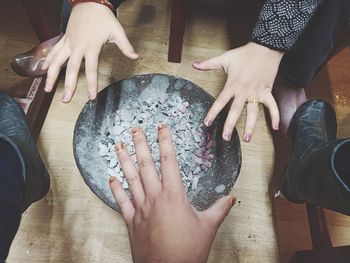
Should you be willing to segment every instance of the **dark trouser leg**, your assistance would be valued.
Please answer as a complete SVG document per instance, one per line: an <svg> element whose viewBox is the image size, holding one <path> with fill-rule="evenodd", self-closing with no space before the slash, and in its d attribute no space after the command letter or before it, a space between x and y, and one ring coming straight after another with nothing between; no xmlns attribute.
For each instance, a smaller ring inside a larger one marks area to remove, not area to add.
<svg viewBox="0 0 350 263"><path fill-rule="evenodd" d="M283 78L296 87L302 88L307 87L320 69L328 60L335 42L337 36L340 31L345 30L349 21L350 13L350 0L325 0L321 5L295 44L290 50L286 52L281 62L279 73Z"/></svg>
<svg viewBox="0 0 350 263"><path fill-rule="evenodd" d="M6 259L12 242L20 224L21 216L21 209L23 202L23 195L24 181L22 175L22 168L18 157L11 145L4 141L0 141L0 262Z"/></svg>
<svg viewBox="0 0 350 263"><path fill-rule="evenodd" d="M317 73L327 61L330 57L332 53L334 45L340 32L344 32L350 16L350 1L346 0L324 0L306 28L293 47L285 53L280 65L278 77L274 89L274 94L279 108L281 119L281 127L284 132L288 129L292 116L298 107L307 100L305 92L303 88L307 87Z"/></svg>
<svg viewBox="0 0 350 263"><path fill-rule="evenodd" d="M295 188L297 197L305 201L310 204L330 209L345 214L350 215L350 166L349 162L350 158L350 139L343 139L334 141L314 152L310 154L301 162L295 175Z"/></svg>

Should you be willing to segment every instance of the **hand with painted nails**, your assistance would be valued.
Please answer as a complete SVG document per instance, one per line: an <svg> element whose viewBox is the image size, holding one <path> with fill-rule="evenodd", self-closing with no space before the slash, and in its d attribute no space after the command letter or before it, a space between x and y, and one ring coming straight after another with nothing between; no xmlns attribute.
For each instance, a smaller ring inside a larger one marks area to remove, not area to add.
<svg viewBox="0 0 350 263"><path fill-rule="evenodd" d="M68 23L66 32L57 44L56 44L48 55L43 67L44 70L48 70L45 91L50 92L53 88L61 68L67 63L65 82L65 86L62 100L66 103L70 101L75 92L79 70L83 59L85 59L85 70L88 86L89 99L95 99L98 88L98 60L101 49L107 43L112 43L116 44L125 56L131 59L137 59L138 57L126 36L123 28L112 12L107 6L93 2L87 2L75 5L72 10Z"/></svg>
<svg viewBox="0 0 350 263"><path fill-rule="evenodd" d="M278 70L280 62L283 56L283 52L273 50L250 41L249 43L241 47L226 52L218 56L202 62L193 62L193 68L200 70L209 70L222 69L226 72L227 76L226 84L205 118L205 125L209 127L221 110L232 100L230 108L224 127L223 134L223 140L230 141L233 130L245 104L247 104L247 115L243 139L247 142L251 140L256 122L260 103L267 107L270 113L272 123L272 127L275 131L279 129L279 111L275 100L272 94L272 89Z"/></svg>
<svg viewBox="0 0 350 263"><path fill-rule="evenodd" d="M128 230L133 258L134 262L206 262L217 230L235 202L233 197L227 196L220 199L207 210L200 212L194 209L188 200L181 178L170 131L167 126L161 124L158 128L158 135L161 165L159 175L155 166L143 131L137 128L132 128L132 136L136 151L138 170L134 165L126 146L122 144L116 145L116 150L124 175L127 180L132 198L131 200L116 177L110 177L110 188L119 205Z"/></svg>

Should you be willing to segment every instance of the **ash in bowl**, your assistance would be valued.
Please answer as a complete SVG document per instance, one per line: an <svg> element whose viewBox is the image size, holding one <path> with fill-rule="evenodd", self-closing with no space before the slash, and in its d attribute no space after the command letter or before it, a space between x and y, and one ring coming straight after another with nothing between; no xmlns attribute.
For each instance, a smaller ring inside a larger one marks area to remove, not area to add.
<svg viewBox="0 0 350 263"><path fill-rule="evenodd" d="M154 74L137 76L114 83L99 93L96 100L87 102L79 116L75 127L73 143L75 159L80 172L86 183L96 195L108 205L120 212L120 210L109 188L108 179L110 175L117 176L124 188L129 189L121 170L115 152L115 144L120 141L126 144L135 164L136 159L134 146L131 139L130 128L139 127L144 130L156 165L159 169L159 150L157 140L157 127L160 122L168 125L172 132L183 183L187 191L187 195L193 206L200 210L206 209L216 200L230 192L239 174L241 163L241 151L238 135L235 129L230 142L226 142L221 139L222 130L227 114L222 111L209 129L203 125L203 120L214 100L209 94L194 84L186 80L168 75Z"/></svg>
<svg viewBox="0 0 350 263"><path fill-rule="evenodd" d="M130 128L138 126L144 130L156 167L159 171L160 165L159 147L157 141L157 124L162 123L166 123L172 131L173 139L176 151L183 183L187 191L191 189L195 191L200 178L207 175L208 171L211 166L211 161L214 155L211 153L212 141L209 134L206 135L202 123L195 122L193 118L194 115L188 102L184 100L178 95L156 98L149 98L144 101L135 101L126 108L121 109L117 111L114 119L114 123L111 127L107 127L105 132L106 138L101 141L99 145L99 153L108 164L109 167L105 174L117 176L125 190L129 188L126 180L121 171L121 168L115 153L115 143L122 142L126 144L133 161L137 164L135 149L130 133Z"/></svg>

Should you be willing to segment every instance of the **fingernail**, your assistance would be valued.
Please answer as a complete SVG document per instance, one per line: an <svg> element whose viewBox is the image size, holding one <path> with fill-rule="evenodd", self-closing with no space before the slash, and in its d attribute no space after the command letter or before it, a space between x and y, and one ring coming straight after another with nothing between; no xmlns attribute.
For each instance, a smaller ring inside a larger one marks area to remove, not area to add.
<svg viewBox="0 0 350 263"><path fill-rule="evenodd" d="M62 97L63 102L67 103L68 101L69 103L69 98L67 94L63 94L63 99Z"/></svg>
<svg viewBox="0 0 350 263"><path fill-rule="evenodd" d="M137 127L133 127L131 130L131 131L133 135L137 135L139 131L139 128Z"/></svg>
<svg viewBox="0 0 350 263"><path fill-rule="evenodd" d="M117 143L115 147L117 153L121 153L122 152L124 148L124 144L122 143Z"/></svg>
<svg viewBox="0 0 350 263"><path fill-rule="evenodd" d="M229 141L231 140L231 134L229 133L224 133L223 138L224 140Z"/></svg>
<svg viewBox="0 0 350 263"><path fill-rule="evenodd" d="M244 141L246 142L250 142L251 136L250 134L245 134L244 137Z"/></svg>
<svg viewBox="0 0 350 263"><path fill-rule="evenodd" d="M94 100L96 98L96 94L94 93L89 93L88 97L90 101L91 100Z"/></svg>
<svg viewBox="0 0 350 263"><path fill-rule="evenodd" d="M44 92L49 92L49 86L46 82L45 86L44 90L46 91Z"/></svg>
<svg viewBox="0 0 350 263"><path fill-rule="evenodd" d="M235 202L236 202L236 198L235 198L231 196L231 207L234 206Z"/></svg>
<svg viewBox="0 0 350 263"><path fill-rule="evenodd" d="M207 116L204 121L204 123L208 128L211 124L211 122L209 118Z"/></svg>
<svg viewBox="0 0 350 263"><path fill-rule="evenodd" d="M166 127L166 125L162 123L158 125L158 130L159 132L163 131Z"/></svg>
<svg viewBox="0 0 350 263"><path fill-rule="evenodd" d="M117 178L114 176L110 176L109 179L109 183L113 183Z"/></svg>
<svg viewBox="0 0 350 263"><path fill-rule="evenodd" d="M278 129L279 131L279 127L275 125L274 127L273 125L273 129L277 131Z"/></svg>

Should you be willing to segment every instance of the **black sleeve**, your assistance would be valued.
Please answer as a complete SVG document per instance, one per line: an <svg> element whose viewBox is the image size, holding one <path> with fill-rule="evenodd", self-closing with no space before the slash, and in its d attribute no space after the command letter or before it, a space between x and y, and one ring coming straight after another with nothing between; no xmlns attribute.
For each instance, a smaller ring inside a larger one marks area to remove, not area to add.
<svg viewBox="0 0 350 263"><path fill-rule="evenodd" d="M125 1L126 0L109 0L109 1L115 8L116 10L121 4L121 3Z"/></svg>
<svg viewBox="0 0 350 263"><path fill-rule="evenodd" d="M323 0L267 0L261 11L256 25L253 31L251 39L252 41L275 50L286 51L292 47L313 15Z"/></svg>

